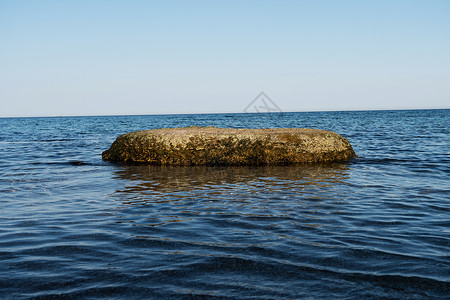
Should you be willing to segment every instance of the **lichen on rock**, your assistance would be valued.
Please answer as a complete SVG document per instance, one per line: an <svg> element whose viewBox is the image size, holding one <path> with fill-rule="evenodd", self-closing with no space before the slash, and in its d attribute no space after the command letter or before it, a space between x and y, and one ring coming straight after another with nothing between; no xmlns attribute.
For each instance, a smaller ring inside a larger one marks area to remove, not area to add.
<svg viewBox="0 0 450 300"><path fill-rule="evenodd" d="M347 139L333 132L319 129L295 128L245 129L237 129L210 127L200 127L193 126L181 128L167 128L132 132L119 136L109 149L102 153L103 160L115 162L136 163L144 163L158 165L279 165L309 163L324 163L351 160L356 155Z"/></svg>

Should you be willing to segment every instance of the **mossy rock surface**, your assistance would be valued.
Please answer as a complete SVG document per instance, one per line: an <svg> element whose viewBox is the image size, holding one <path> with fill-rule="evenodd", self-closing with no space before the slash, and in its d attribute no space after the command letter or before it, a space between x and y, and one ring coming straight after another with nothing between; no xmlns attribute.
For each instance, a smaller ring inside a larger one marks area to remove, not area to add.
<svg viewBox="0 0 450 300"><path fill-rule="evenodd" d="M102 153L103 160L115 162L136 163L144 163L158 165L279 165L309 163L325 163L349 160L356 156L348 140L333 132L319 129L295 128L245 129L237 129L193 126L181 128L167 128L132 132L119 136L109 149Z"/></svg>

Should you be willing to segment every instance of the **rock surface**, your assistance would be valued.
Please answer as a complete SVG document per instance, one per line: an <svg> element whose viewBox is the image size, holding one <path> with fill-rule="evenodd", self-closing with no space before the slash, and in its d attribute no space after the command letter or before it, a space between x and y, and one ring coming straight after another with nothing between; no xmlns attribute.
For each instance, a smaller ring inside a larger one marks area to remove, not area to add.
<svg viewBox="0 0 450 300"><path fill-rule="evenodd" d="M167 128L133 132L119 136L109 149L102 153L103 160L117 162L144 163L158 165L279 165L309 163L325 163L349 160L356 156L348 140L333 132L318 129L296 128L246 129L236 129L192 126L183 128Z"/></svg>

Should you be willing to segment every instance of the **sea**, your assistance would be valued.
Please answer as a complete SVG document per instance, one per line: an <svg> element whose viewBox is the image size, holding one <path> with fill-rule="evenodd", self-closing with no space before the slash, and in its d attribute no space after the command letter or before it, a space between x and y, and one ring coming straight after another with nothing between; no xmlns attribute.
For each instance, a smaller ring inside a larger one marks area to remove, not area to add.
<svg viewBox="0 0 450 300"><path fill-rule="evenodd" d="M438 110L357 111L277 113L161 115L18 118L0 118L0 299L450 299L450 110ZM278 127L317 128L335 131L349 140L358 157L346 163L306 165L245 167L215 166L173 167L121 164L102 161L101 154L120 135L131 131L192 125L240 128L267 128Z"/></svg>

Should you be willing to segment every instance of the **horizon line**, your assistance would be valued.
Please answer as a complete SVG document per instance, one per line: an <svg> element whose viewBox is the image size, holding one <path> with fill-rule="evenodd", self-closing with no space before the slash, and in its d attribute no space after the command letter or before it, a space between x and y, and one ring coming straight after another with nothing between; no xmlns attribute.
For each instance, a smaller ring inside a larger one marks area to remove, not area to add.
<svg viewBox="0 0 450 300"><path fill-rule="evenodd" d="M263 112L211 112L189 113L162 113L140 114L122 114L86 115L54 115L20 116L0 116L0 118L47 118L70 117L110 117L133 116L153 116L176 115L198 115L221 114L272 114L295 113L325 112L358 112L381 111L391 111L430 110L449 110L450 107L446 108L395 108L387 109L383 108L379 109L360 109L338 110L318 110L296 111L285 111Z"/></svg>

